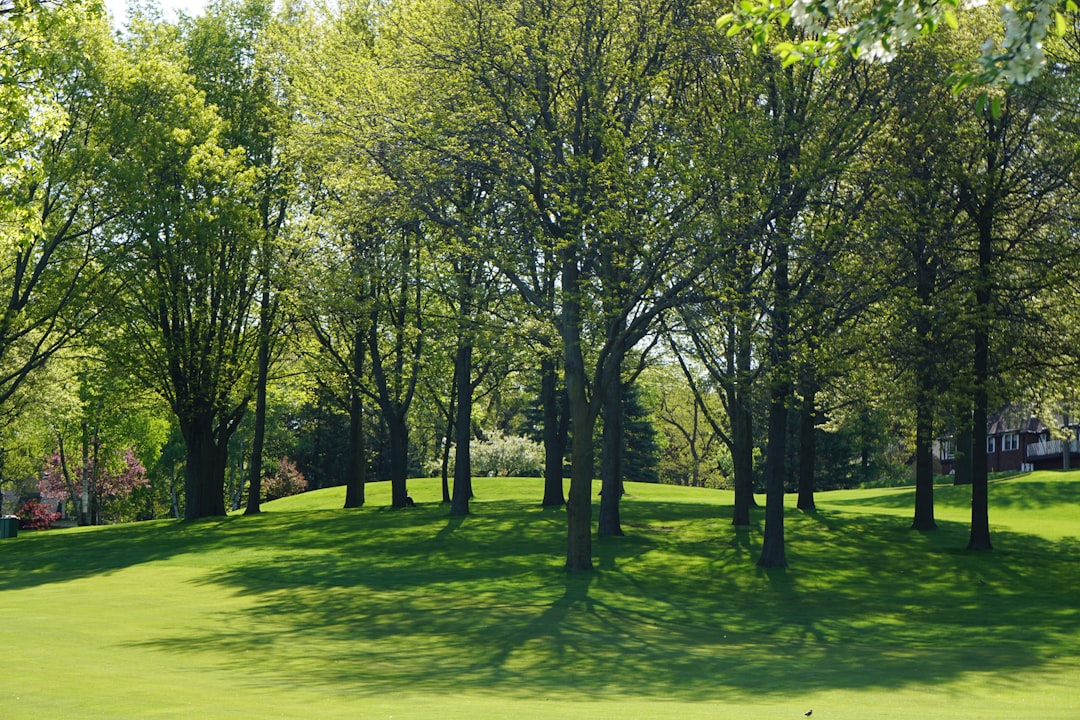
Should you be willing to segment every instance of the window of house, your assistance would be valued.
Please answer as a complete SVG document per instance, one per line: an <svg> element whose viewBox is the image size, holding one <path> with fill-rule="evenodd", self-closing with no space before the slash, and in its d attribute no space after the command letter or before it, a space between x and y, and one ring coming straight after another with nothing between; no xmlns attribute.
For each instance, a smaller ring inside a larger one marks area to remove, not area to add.
<svg viewBox="0 0 1080 720"><path fill-rule="evenodd" d="M1007 452L1010 451L1014 451L1019 449L1019 438L1017 433L1006 433L1002 439L1002 450Z"/></svg>
<svg viewBox="0 0 1080 720"><path fill-rule="evenodd" d="M941 442L940 449L941 460L950 460L955 458L955 442L952 440L945 440Z"/></svg>
<svg viewBox="0 0 1080 720"><path fill-rule="evenodd" d="M987 453L994 453L996 449L996 436L987 436Z"/></svg>

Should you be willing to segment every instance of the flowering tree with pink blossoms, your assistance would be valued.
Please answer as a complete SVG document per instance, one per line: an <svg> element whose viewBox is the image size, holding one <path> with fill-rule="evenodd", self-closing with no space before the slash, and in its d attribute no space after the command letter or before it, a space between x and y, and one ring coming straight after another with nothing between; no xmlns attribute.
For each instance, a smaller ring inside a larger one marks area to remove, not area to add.
<svg viewBox="0 0 1080 720"><path fill-rule="evenodd" d="M110 452L100 448L73 471L64 455L58 450L46 461L39 484L39 489L43 496L72 502L74 515L84 517L89 524L99 524L108 519L123 519L127 514L125 506L134 491L150 484L146 469L130 446L121 452Z"/></svg>

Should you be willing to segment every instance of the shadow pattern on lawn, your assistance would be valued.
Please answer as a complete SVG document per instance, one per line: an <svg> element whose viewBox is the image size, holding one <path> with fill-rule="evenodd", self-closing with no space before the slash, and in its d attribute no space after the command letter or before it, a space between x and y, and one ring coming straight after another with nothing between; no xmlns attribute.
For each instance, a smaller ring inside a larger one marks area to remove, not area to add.
<svg viewBox="0 0 1080 720"><path fill-rule="evenodd" d="M1014 672L1056 668L1056 656L1080 656L1080 613L1074 599L1080 587L1080 547L1072 540L1056 543L1016 533L998 533L994 553L966 553L967 526L945 522L937 533L914 534L894 517L830 509L788 515L788 570L763 571L753 566L760 546L760 510L751 529L731 528L725 508L630 500L624 505L624 521L633 535L594 541L597 572L570 576L561 570L565 516L511 501L474 503L475 516L451 520L436 506L408 511L366 510L360 515L340 511L233 519L225 534L235 553L227 564L207 571L207 592L225 590L253 597L256 607L242 616L221 617L218 631L153 638L139 645L211 657L252 673L253 682L321 684L348 695L487 693L508 697L580 699L631 696L700 701L845 688L893 688L950 681L968 672L997 673L1007 686Z"/></svg>

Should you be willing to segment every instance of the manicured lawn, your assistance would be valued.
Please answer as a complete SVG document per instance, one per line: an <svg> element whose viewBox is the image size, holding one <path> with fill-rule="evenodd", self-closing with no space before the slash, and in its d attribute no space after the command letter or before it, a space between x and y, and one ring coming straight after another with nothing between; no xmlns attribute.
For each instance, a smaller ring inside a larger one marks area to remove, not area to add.
<svg viewBox="0 0 1080 720"><path fill-rule="evenodd" d="M416 508L390 511L386 485L369 485L367 508L342 511L343 489L315 492L267 505L264 515L183 524L170 522L28 534L0 542L0 631L5 640L0 671L0 717L7 718L515 718L798 718L812 708L814 718L1080 718L1080 474L1042 473L991 485L994 552L966 553L968 489L945 487L936 492L940 531L920 534L909 530L912 489L822 492L817 513L788 512L788 571L759 571L761 512L750 530L730 527L730 493L632 484L623 506L624 538L604 538L593 545L597 572L572 577L563 572L564 512L539 508L540 481L480 478L470 518L448 518L435 481L409 481Z"/></svg>

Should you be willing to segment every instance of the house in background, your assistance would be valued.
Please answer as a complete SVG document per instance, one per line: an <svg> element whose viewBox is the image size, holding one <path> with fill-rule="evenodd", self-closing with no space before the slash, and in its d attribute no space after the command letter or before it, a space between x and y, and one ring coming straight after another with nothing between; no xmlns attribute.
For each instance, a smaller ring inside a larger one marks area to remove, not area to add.
<svg viewBox="0 0 1080 720"><path fill-rule="evenodd" d="M1080 468L1080 424L1059 418L1059 427L1069 429L1070 440L1052 439L1049 428L1039 419L1033 415L1007 411L992 418L988 424L985 439L988 472L993 472ZM956 467L956 439L951 437L939 441L939 455L943 474L952 474Z"/></svg>

